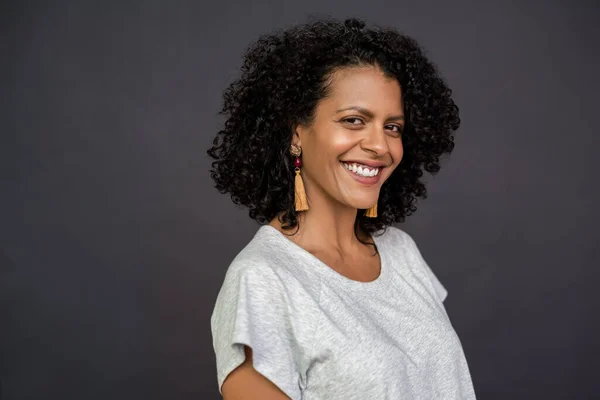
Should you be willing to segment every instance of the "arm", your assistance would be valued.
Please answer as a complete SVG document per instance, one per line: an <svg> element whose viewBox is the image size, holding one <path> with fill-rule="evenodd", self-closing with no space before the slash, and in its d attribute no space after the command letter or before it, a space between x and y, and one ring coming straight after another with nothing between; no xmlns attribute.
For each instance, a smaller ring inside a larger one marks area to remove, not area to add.
<svg viewBox="0 0 600 400"><path fill-rule="evenodd" d="M252 349L244 345L245 355L246 357L244 362L230 373L223 383L222 388L223 400L289 400L289 397L284 394L278 387L269 380L254 369L252 362Z"/></svg>

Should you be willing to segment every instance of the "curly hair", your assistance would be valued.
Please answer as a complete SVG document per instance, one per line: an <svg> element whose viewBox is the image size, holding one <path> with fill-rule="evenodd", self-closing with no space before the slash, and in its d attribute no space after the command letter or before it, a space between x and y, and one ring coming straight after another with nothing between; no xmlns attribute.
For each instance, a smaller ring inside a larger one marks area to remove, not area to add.
<svg viewBox="0 0 600 400"><path fill-rule="evenodd" d="M294 206L294 166L289 151L294 126L312 123L318 102L328 94L330 76L337 69L356 66L377 66L388 76L397 79L402 90L405 115L405 126L402 138L404 153L402 161L380 189L377 218L367 218L358 210L355 227L366 233L373 233L401 221L416 211L417 198L427 198L426 188L421 179L425 170L433 175L440 170L440 157L454 149L453 132L459 128L460 120L457 107L451 97L452 92L418 43L410 37L389 28L365 28L365 23L357 19L338 20L326 19L261 36L246 52L239 77L224 92L224 102L220 114L226 116L223 129L219 131L208 154L213 160L211 174L220 193L229 193L234 203L249 209L249 216L263 225L284 211L280 218L284 228L292 228L299 224Z"/></svg>

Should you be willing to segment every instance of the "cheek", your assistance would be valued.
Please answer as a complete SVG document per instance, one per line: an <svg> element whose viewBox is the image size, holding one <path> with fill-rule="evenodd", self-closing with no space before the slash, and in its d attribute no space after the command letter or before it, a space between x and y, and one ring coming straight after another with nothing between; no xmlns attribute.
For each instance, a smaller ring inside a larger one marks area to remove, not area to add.
<svg viewBox="0 0 600 400"><path fill-rule="evenodd" d="M321 136L322 140L319 141L319 146L320 154L329 158L320 160L325 163L336 160L337 158L351 149L356 145L356 136L345 130L334 127L332 127L327 133Z"/></svg>
<svg viewBox="0 0 600 400"><path fill-rule="evenodd" d="M399 164L402 159L404 154L404 150L403 145L401 139L396 139L394 143L390 143L389 146L390 151L393 161L395 164Z"/></svg>

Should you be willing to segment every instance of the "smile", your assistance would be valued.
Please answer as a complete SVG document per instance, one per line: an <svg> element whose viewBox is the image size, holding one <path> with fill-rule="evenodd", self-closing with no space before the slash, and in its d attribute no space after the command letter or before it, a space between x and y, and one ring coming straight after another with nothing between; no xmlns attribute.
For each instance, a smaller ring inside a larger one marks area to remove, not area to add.
<svg viewBox="0 0 600 400"><path fill-rule="evenodd" d="M380 173L380 168L375 167L371 167L364 165L356 163L346 163L342 162L343 167L354 174L364 178L371 178L376 176Z"/></svg>

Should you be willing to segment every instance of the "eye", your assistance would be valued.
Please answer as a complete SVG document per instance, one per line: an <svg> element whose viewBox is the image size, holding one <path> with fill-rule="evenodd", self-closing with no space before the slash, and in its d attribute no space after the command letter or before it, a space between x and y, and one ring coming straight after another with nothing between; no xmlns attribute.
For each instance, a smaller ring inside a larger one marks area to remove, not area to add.
<svg viewBox="0 0 600 400"><path fill-rule="evenodd" d="M403 130L403 126L399 125L387 125L386 128L387 128L398 134L402 134Z"/></svg>
<svg viewBox="0 0 600 400"><path fill-rule="evenodd" d="M360 126L360 125L364 124L364 122L361 118L355 117L349 117L344 119L341 121L350 125Z"/></svg>

